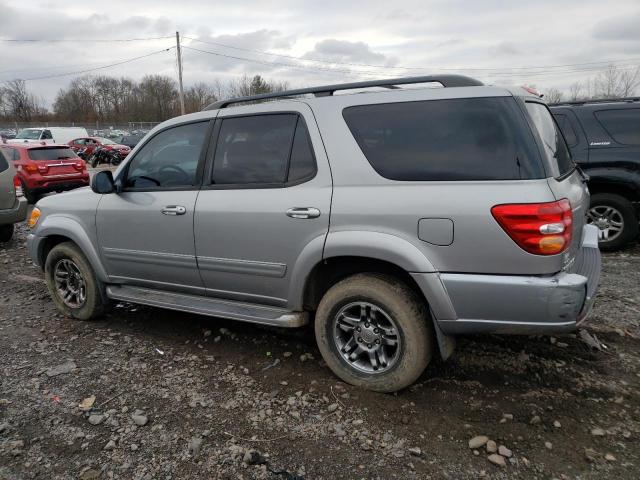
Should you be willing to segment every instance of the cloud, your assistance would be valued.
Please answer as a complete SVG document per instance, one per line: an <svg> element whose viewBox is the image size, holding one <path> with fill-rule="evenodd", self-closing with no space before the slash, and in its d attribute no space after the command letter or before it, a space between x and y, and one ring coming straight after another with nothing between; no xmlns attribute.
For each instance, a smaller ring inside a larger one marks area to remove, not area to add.
<svg viewBox="0 0 640 480"><path fill-rule="evenodd" d="M593 37L597 39L620 41L631 41L635 42L640 41L640 14L636 15L612 17L601 21L596 24L593 29Z"/></svg>
<svg viewBox="0 0 640 480"><path fill-rule="evenodd" d="M373 51L367 43L361 41L355 42L333 39L326 39L319 42L315 45L314 49L303 55L303 58L314 60L361 63L392 65L394 63L393 59L388 58L383 54Z"/></svg>

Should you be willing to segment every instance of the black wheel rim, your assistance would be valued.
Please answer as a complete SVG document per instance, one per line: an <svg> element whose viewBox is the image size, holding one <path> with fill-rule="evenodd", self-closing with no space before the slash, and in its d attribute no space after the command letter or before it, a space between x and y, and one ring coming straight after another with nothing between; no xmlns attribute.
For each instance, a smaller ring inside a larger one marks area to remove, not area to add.
<svg viewBox="0 0 640 480"><path fill-rule="evenodd" d="M86 283L78 266L70 259L66 258L58 261L54 267L54 279L57 294L64 304L69 307L75 309L80 308L86 303Z"/></svg>
<svg viewBox="0 0 640 480"><path fill-rule="evenodd" d="M333 318L331 328L334 343L342 359L353 368L366 374L379 374L389 371L395 364L400 356L402 346L399 328L391 316L383 308L368 302L360 301L350 303L341 308Z"/></svg>

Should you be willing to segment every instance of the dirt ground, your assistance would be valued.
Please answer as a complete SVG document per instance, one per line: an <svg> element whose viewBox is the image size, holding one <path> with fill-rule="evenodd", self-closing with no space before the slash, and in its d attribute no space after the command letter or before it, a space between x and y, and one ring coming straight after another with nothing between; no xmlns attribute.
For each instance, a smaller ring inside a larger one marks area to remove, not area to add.
<svg viewBox="0 0 640 480"><path fill-rule="evenodd" d="M640 475L640 247L636 246L621 253L605 255L601 286L595 309L584 328L601 342L589 347L579 334L550 337L509 337L487 336L460 339L455 354L448 362L434 361L416 385L393 396L366 392L340 382L323 364L310 331L286 331L120 303L103 320L87 323L60 317L52 305L40 272L26 256L24 226L15 239L0 249L0 479L84 479L339 479L594 478L638 479ZM482 434L513 452L504 467L491 464L484 446L471 450L469 440Z"/></svg>

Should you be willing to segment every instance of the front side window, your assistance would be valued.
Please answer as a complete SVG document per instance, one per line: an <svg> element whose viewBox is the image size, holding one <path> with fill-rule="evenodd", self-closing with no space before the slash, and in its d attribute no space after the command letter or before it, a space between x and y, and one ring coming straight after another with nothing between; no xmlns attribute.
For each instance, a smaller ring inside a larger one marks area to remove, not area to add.
<svg viewBox="0 0 640 480"><path fill-rule="evenodd" d="M197 169L208 128L209 121L176 126L162 131L149 140L138 152L128 165L125 183L125 187L132 188L174 188L194 186L197 180Z"/></svg>
<svg viewBox="0 0 640 480"><path fill-rule="evenodd" d="M222 120L214 160L212 183L216 185L283 185L288 182L299 182L311 178L315 173L316 164L305 123L297 114L268 114L262 115L228 118Z"/></svg>
<svg viewBox="0 0 640 480"><path fill-rule="evenodd" d="M52 134L50 130L44 130L42 135L42 139L53 139L53 138Z"/></svg>
<svg viewBox="0 0 640 480"><path fill-rule="evenodd" d="M488 98L453 99L365 105L349 107L343 111L343 116L350 130L368 161L380 175L391 180L412 181L510 180L517 179L544 178L544 172L531 135L514 98Z"/></svg>
<svg viewBox="0 0 640 480"><path fill-rule="evenodd" d="M561 176L562 175L572 170L575 166L570 156L568 148L558 127L547 107L542 104L534 102L527 102L526 107L542 142L545 154L550 162L556 162Z"/></svg>
<svg viewBox="0 0 640 480"><path fill-rule="evenodd" d="M617 143L629 145L640 145L640 109L636 108L632 109L604 110L595 112L595 116L600 123Z"/></svg>
<svg viewBox="0 0 640 480"><path fill-rule="evenodd" d="M73 143L77 145L84 145L85 143L85 139L75 139Z"/></svg>

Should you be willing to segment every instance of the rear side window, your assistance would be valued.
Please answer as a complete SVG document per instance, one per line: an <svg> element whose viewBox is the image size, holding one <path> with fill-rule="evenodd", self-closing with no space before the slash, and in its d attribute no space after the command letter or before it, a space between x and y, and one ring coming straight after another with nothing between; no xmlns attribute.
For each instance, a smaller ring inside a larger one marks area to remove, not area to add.
<svg viewBox="0 0 640 480"><path fill-rule="evenodd" d="M550 162L556 162L561 176L573 169L575 165L572 160L567 146L556 123L553 118L546 105L534 102L527 102L526 107L543 144L543 149Z"/></svg>
<svg viewBox="0 0 640 480"><path fill-rule="evenodd" d="M574 129L567 116L563 114L554 114L554 119L555 118L558 125L564 136L567 143L570 147L576 146L578 143L578 138Z"/></svg>
<svg viewBox="0 0 640 480"><path fill-rule="evenodd" d="M640 145L640 109L618 109L616 110L606 110L598 111L594 113L597 119L617 143L631 145Z"/></svg>
<svg viewBox="0 0 640 480"><path fill-rule="evenodd" d="M406 181L505 180L544 178L544 171L528 128L513 98L473 98L424 101L358 106L346 108L343 112L344 119L368 161L379 174L388 179Z"/></svg>
<svg viewBox="0 0 640 480"><path fill-rule="evenodd" d="M27 151L29 159L36 161L61 160L74 158L77 156L74 151L67 147L56 147L52 148L34 148Z"/></svg>
<svg viewBox="0 0 640 480"><path fill-rule="evenodd" d="M0 172L2 172L8 169L9 165L7 158L5 155L4 149L0 149Z"/></svg>
<svg viewBox="0 0 640 480"><path fill-rule="evenodd" d="M262 184L275 185L305 181L315 175L316 165L307 129L303 120L296 114L269 114L222 119L214 160L212 183L218 185L258 185Z"/></svg>

